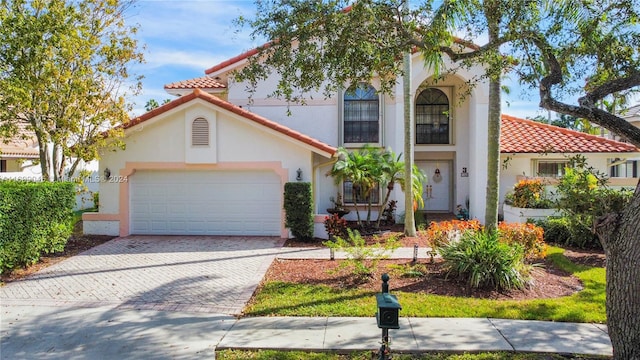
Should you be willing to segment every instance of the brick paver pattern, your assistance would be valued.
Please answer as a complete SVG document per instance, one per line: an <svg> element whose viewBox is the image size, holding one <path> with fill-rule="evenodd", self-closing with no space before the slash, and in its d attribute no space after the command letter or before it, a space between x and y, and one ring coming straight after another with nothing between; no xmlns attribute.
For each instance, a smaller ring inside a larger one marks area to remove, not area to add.
<svg viewBox="0 0 640 360"><path fill-rule="evenodd" d="M0 302L6 304L24 304L66 306L108 306L123 308L239 314L260 282L265 272L279 251L283 240L271 237L154 236L132 236L113 240L47 268L27 278L7 284L0 288Z"/></svg>

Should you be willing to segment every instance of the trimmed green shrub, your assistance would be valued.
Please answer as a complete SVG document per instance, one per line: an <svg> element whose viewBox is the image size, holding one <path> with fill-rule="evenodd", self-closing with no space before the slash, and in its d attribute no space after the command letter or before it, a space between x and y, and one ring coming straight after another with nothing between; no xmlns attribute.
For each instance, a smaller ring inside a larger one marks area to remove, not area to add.
<svg viewBox="0 0 640 360"><path fill-rule="evenodd" d="M525 264L523 247L518 244L506 244L500 241L498 232L472 231L464 231L459 241L451 241L437 248L437 250L445 261L444 265L449 275L453 275L466 282L471 288L489 287L497 289L523 289L529 281L530 265Z"/></svg>
<svg viewBox="0 0 640 360"><path fill-rule="evenodd" d="M626 207L632 197L633 191L626 189L617 190L606 187L607 177L586 164L586 159L580 155L571 158L570 167L565 168L565 174L561 177L557 187L557 195L556 207L562 212L564 219L563 223L570 235L567 239L555 230L554 236L561 235L558 239L550 240L557 243L584 248L602 248L600 241L594 233L594 223L597 218L608 213L620 212Z"/></svg>
<svg viewBox="0 0 640 360"><path fill-rule="evenodd" d="M544 233L544 241L548 243L562 244L566 244L570 241L571 235L569 228L568 219L564 217L551 217L544 219L535 221L535 224L543 229Z"/></svg>
<svg viewBox="0 0 640 360"><path fill-rule="evenodd" d="M285 184L284 193L284 208L286 215L285 226L289 228L296 239L303 241L311 241L313 238L313 206L311 186L310 182L289 182Z"/></svg>
<svg viewBox="0 0 640 360"><path fill-rule="evenodd" d="M63 250L72 231L73 207L75 203L75 184L67 182L44 182L0 181L0 272L10 271L17 267L29 265L38 261L43 253L50 253Z"/></svg>
<svg viewBox="0 0 640 360"><path fill-rule="evenodd" d="M537 225L543 228L544 232L544 238L545 242L554 243L560 245L582 248L588 248L601 249L602 247L598 238L586 224L591 223L585 217L585 215L574 215L555 218L550 218L536 222Z"/></svg>

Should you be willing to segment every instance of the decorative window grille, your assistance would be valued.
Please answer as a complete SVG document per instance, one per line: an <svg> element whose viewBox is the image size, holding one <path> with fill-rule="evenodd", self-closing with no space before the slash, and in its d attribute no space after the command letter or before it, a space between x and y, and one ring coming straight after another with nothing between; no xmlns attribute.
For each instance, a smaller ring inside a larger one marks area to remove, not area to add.
<svg viewBox="0 0 640 360"><path fill-rule="evenodd" d="M429 88L422 91L416 100L415 116L416 128L416 144L450 144L450 133L449 100L444 92L435 88Z"/></svg>
<svg viewBox="0 0 640 360"><path fill-rule="evenodd" d="M362 83L357 86L346 91L344 95L344 114L343 123L344 143L379 143L379 124L380 112L379 97L375 88L368 84Z"/></svg>

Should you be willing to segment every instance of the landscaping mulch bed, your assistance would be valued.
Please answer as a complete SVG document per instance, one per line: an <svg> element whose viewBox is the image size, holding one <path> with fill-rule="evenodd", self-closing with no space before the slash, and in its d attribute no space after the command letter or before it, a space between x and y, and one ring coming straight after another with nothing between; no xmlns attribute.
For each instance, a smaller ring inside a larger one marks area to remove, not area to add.
<svg viewBox="0 0 640 360"><path fill-rule="evenodd" d="M401 291L450 296L458 296L504 300L508 299L515 300L553 298L571 295L583 288L579 279L558 269L549 261L543 261L535 265L530 286L523 290L499 291L487 289L471 289L463 282L448 278L441 259L436 259L433 263L428 259L421 259L417 262L424 276L414 277L403 276L401 271L393 270L399 266L407 267L414 265L409 258L402 260L380 260L375 273L369 278L356 277L346 269L336 271L341 261L319 260L277 260L273 262L263 281L278 281L330 286L336 288L358 288L367 290L380 291L380 278L383 273L390 273L390 291ZM385 237L398 236L401 247L412 247L417 243L421 250L430 245L424 232L418 232L418 236L410 238L402 236L402 226L396 226L385 229L382 234L366 237L367 243L384 242ZM567 249L564 254L574 263L592 267L605 267L605 254L600 251L576 249ZM309 243L301 242L290 239L284 245L292 247L323 246L321 238Z"/></svg>
<svg viewBox="0 0 640 360"><path fill-rule="evenodd" d="M447 279L441 259L437 259L432 263L428 260L419 260L417 264L424 275L417 277L410 277L402 276L402 271L394 270L398 265L408 267L414 264L409 260L380 260L375 274L367 278L355 276L347 269L338 269L341 261L321 260L287 260L277 259L272 264L264 277L264 281L278 281L318 285L325 285L339 289L356 288L373 291L380 291L381 282L380 278L383 273L389 273L391 277L389 283L391 291L399 291L441 295L506 300L518 300L548 298L552 298L570 295L582 289L582 283L575 277L567 274L553 267L550 262L546 262L540 266L536 266L532 274L533 279L530 288L523 290L499 291L487 289L470 289L465 283L451 279Z"/></svg>

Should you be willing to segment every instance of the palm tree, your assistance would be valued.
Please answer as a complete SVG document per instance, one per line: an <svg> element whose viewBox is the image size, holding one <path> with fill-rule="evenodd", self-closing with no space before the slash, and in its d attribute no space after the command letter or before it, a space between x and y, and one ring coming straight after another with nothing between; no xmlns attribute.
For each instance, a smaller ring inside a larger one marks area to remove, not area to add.
<svg viewBox="0 0 640 360"><path fill-rule="evenodd" d="M402 153L396 157L393 151L389 150L382 153L380 157L381 162L380 165L381 171L380 184L386 187L386 193L384 199L380 204L378 211L377 227L379 228L383 211L389 200L391 193L395 187L396 182L400 184L402 190L406 192L405 181L405 162L401 161ZM423 189L423 185L426 181L426 177L422 171L414 164L412 167L411 182L412 180L411 192L413 201L417 202L420 207L424 206L422 195Z"/></svg>
<svg viewBox="0 0 640 360"><path fill-rule="evenodd" d="M371 202L371 192L375 187L378 181L375 173L380 171L375 169L378 165L376 159L375 150L370 145L366 145L357 151L349 151L342 147L337 150L338 159L328 174L333 177L336 184L339 185L346 181L351 182L352 186L352 203L356 210L357 222L360 227L362 224L360 214L357 208L358 203L358 199L369 199L369 209Z"/></svg>

